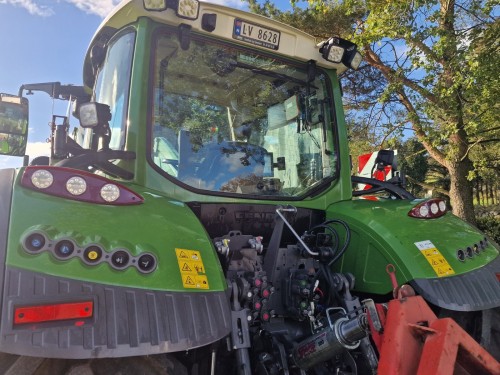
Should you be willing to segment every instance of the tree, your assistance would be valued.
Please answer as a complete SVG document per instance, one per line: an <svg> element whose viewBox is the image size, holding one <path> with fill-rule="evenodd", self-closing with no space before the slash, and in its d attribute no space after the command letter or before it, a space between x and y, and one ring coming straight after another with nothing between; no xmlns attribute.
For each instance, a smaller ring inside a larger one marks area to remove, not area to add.
<svg viewBox="0 0 500 375"><path fill-rule="evenodd" d="M295 23L295 15L303 20L317 18L323 29L329 18L321 19L322 14L337 13L354 27L354 32L338 32L342 36L355 41L364 53L365 62L382 75L383 92L372 108L378 108L389 131L410 127L429 155L449 172L450 183L449 196L455 215L475 224L471 179L474 174L472 151L485 142L498 127L498 95L492 95L499 86L498 62L500 58L498 24L493 7L494 1L468 0L311 0L307 10L295 8L290 12L280 13L267 2L260 9L270 15L300 27L300 22ZM317 36L313 28L309 32Z"/></svg>
<svg viewBox="0 0 500 375"><path fill-rule="evenodd" d="M490 114L486 111L480 116L472 109L478 98L476 84L486 75L477 59L480 54L489 60L495 56L492 52L478 53L474 42L483 35L493 21L489 14L491 9L487 2L446 0L432 1L354 1L350 4L355 8L364 7L367 11L366 16L357 22L357 39L363 47L367 62L381 71L388 82L387 93L396 97L401 105L406 109L408 122L431 157L447 169L450 179L449 193L454 213L470 222L475 223L473 204L472 187L468 179L473 169L470 153L473 141L489 124L482 123ZM387 45L394 51L392 60L384 56ZM407 50L404 54L397 54L398 43ZM380 48L375 43L382 43Z"/></svg>

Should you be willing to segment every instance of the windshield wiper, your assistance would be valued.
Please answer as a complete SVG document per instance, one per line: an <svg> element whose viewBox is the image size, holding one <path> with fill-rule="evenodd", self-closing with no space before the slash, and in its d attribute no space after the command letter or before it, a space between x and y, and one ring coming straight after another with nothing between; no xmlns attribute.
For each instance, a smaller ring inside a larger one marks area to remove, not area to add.
<svg viewBox="0 0 500 375"><path fill-rule="evenodd" d="M281 73L279 73L264 69L253 66L245 63L237 62L236 66L240 68L249 70L254 73L291 82L297 83L304 86L311 85L309 86L315 89L319 89L316 86L312 85L308 82L288 75Z"/></svg>

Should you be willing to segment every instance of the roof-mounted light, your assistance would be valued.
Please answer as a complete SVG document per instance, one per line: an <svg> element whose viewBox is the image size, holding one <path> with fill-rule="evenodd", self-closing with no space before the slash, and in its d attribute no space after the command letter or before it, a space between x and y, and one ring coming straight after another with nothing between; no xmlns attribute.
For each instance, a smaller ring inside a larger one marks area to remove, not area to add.
<svg viewBox="0 0 500 375"><path fill-rule="evenodd" d="M145 9L151 11L163 11L169 8L174 9L178 17L191 20L197 20L199 13L199 4L198 0L143 0L143 4Z"/></svg>
<svg viewBox="0 0 500 375"><path fill-rule="evenodd" d="M358 68L362 61L362 57L359 51L358 52L356 44L338 37L331 37L325 42L320 46L320 52L325 60L335 63L342 63L348 67L355 70Z"/></svg>
<svg viewBox="0 0 500 375"><path fill-rule="evenodd" d="M325 60L335 63L341 63L345 51L346 50L339 45L339 38L332 37L326 41L320 48L320 52Z"/></svg>
<svg viewBox="0 0 500 375"><path fill-rule="evenodd" d="M145 9L151 11L162 11L167 9L167 4L166 0L143 0L143 4Z"/></svg>

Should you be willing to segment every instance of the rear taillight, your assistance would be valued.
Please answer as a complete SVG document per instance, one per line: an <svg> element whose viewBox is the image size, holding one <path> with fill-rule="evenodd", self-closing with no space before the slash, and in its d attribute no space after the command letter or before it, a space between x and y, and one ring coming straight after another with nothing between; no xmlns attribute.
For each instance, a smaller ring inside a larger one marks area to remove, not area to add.
<svg viewBox="0 0 500 375"><path fill-rule="evenodd" d="M17 307L14 311L14 324L21 324L38 323L54 321L91 318L93 314L93 301L85 301L87 302L64 303Z"/></svg>
<svg viewBox="0 0 500 375"><path fill-rule="evenodd" d="M143 198L136 193L122 185L103 177L88 172L67 168L51 166L28 166L25 170L20 183L26 188L47 194L64 198L93 203L112 205L126 205L139 204L143 202Z"/></svg>
<svg viewBox="0 0 500 375"><path fill-rule="evenodd" d="M418 204L414 207L408 212L408 216L416 218L425 219L430 219L437 218L444 215L447 211L447 209L445 201L441 199L434 198L425 201Z"/></svg>

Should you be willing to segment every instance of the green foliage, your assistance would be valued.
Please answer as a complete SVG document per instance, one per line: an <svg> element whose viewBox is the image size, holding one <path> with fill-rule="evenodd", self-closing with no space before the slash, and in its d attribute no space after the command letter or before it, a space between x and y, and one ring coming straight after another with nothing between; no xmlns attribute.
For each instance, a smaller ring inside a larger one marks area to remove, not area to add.
<svg viewBox="0 0 500 375"><path fill-rule="evenodd" d="M477 217L477 224L478 228L486 234L498 244L500 244L500 218L490 214L482 217Z"/></svg>
<svg viewBox="0 0 500 375"><path fill-rule="evenodd" d="M167 111L163 111L157 118L157 123L165 129L166 135L170 129L176 135L181 128L190 131L191 142L195 150L199 149L203 144L210 140L216 135L221 138L229 138L229 134L223 134L222 132L227 131L227 113L225 108L207 104L202 100L195 98L191 98L172 94L163 98L161 108L171 108ZM207 132L207 124L211 124L212 132Z"/></svg>
<svg viewBox="0 0 500 375"><path fill-rule="evenodd" d="M428 156L423 146L416 138L412 137L396 147L398 151L398 162L400 171L411 178L411 180L420 181L424 181L425 177L429 170ZM407 184L407 188L413 195L421 197L424 193L425 189L419 185L408 180Z"/></svg>
<svg viewBox="0 0 500 375"><path fill-rule="evenodd" d="M256 0L248 0L252 9L319 36L337 35L355 41L364 53L367 64L361 67L358 72L373 90L355 90L360 79L348 79L344 92L349 95L344 99L349 109L359 111L347 114L351 120L370 126L381 142L400 133L406 127L411 127L416 137L425 149L425 154L436 161L435 173L426 173L427 179L448 187L455 213L474 223L471 190L463 188L463 181L485 173L487 169L498 171L498 141L500 137L500 103L500 75L498 65L500 58L500 23L498 19L498 1L490 0L309 0L306 8L298 8L298 1L292 0L292 11L281 12L268 0L260 7ZM437 178L437 171L446 178Z"/></svg>

